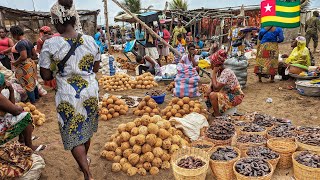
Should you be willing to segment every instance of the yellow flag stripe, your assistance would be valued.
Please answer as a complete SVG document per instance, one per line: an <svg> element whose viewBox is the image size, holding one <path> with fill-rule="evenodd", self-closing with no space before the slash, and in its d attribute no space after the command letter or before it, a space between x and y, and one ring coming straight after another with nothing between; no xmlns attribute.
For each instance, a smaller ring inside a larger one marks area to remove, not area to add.
<svg viewBox="0 0 320 180"><path fill-rule="evenodd" d="M261 23L267 22L270 21L278 22L289 23L295 23L300 22L300 16L292 18L288 18L276 16L266 16L261 18Z"/></svg>
<svg viewBox="0 0 320 180"><path fill-rule="evenodd" d="M283 12L296 12L300 11L300 6L299 5L297 6L292 7L278 6L277 4L276 9L276 11Z"/></svg>

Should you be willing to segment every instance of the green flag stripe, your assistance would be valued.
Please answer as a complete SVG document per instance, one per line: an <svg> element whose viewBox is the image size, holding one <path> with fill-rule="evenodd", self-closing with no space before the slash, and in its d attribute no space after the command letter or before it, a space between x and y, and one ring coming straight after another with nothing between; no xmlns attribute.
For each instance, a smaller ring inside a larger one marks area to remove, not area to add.
<svg viewBox="0 0 320 180"><path fill-rule="evenodd" d="M296 17L300 16L300 12L285 12L277 11L276 14L276 16L284 17L288 18L293 17L291 18Z"/></svg>
<svg viewBox="0 0 320 180"><path fill-rule="evenodd" d="M262 23L262 27L273 26L285 28L295 28L300 26L300 22L296 23L285 23L281 22L267 21L269 22Z"/></svg>
<svg viewBox="0 0 320 180"><path fill-rule="evenodd" d="M277 0L276 3L276 5L280 6L291 7L297 6L300 5L300 0L298 0L295 2L285 2Z"/></svg>

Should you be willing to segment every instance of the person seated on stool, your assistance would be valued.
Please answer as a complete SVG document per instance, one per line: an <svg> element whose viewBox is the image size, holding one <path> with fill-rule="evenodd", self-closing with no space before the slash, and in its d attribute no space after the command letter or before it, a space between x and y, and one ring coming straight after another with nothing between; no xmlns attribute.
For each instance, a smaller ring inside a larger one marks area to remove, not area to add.
<svg viewBox="0 0 320 180"><path fill-rule="evenodd" d="M196 69L199 74L200 69L198 65L199 58L196 57L196 53L195 46L194 44L189 44L188 47L188 54L183 55L180 62L181 63L189 65L195 68L196 68Z"/></svg>

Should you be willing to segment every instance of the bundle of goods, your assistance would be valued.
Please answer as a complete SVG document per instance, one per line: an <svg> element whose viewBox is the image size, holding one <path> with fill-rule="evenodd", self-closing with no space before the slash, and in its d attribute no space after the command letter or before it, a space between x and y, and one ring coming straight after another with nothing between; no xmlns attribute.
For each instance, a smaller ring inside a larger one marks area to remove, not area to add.
<svg viewBox="0 0 320 180"><path fill-rule="evenodd" d="M168 120L172 117L176 117L180 118L183 117L183 116L191 113L194 112L205 115L206 117L206 111L203 107L201 103L198 101L194 101L189 98L189 97L185 97L181 99L179 98L173 98L167 107L161 111L161 113L164 119L168 119Z"/></svg>
<svg viewBox="0 0 320 180"><path fill-rule="evenodd" d="M235 128L233 124L232 123L224 122L215 122L211 124L207 130L205 135L206 139L212 142L216 145L231 145L232 138L235 134Z"/></svg>
<svg viewBox="0 0 320 180"><path fill-rule="evenodd" d="M183 138L185 137L181 131L174 128L168 121L163 119L159 116L152 117L144 115L144 116L126 124L120 124L116 133L112 135L110 141L106 143L101 155L103 157L110 161L113 161L112 170L114 172L124 171L129 176L133 176L137 174L144 176L149 172L151 175L155 175L159 173L159 169L170 169L170 163L171 155L179 149L188 145L188 142Z"/></svg>
<svg viewBox="0 0 320 180"><path fill-rule="evenodd" d="M288 141L287 139L281 138L272 138L267 141L267 146L272 150L276 152L280 155L280 158L277 167L280 169L287 169L292 167L292 154L296 151L298 147L296 143L293 141Z"/></svg>
<svg viewBox="0 0 320 180"><path fill-rule="evenodd" d="M298 126L296 130L297 134L301 135L302 134L320 134L320 127L318 126L313 126L315 127L309 126Z"/></svg>
<svg viewBox="0 0 320 180"><path fill-rule="evenodd" d="M272 117L268 115L260 114L256 114L254 118L254 119L253 123L266 128L268 130L272 129L272 128L274 124L275 119Z"/></svg>
<svg viewBox="0 0 320 180"><path fill-rule="evenodd" d="M115 60L113 56L105 54L102 54L101 56L101 60L100 67L103 69L100 69L101 73L104 75L109 75L111 76L115 74L116 72L116 70L114 66L114 62Z"/></svg>
<svg viewBox="0 0 320 180"><path fill-rule="evenodd" d="M318 152L320 152L320 134L303 134L305 135L300 135L296 138L296 142L298 145L300 150L308 150Z"/></svg>
<svg viewBox="0 0 320 180"><path fill-rule="evenodd" d="M154 77L151 73L148 72L136 77L136 83L137 81L135 88L138 89L150 89L154 87L158 87L158 84L155 82Z"/></svg>
<svg viewBox="0 0 320 180"><path fill-rule="evenodd" d="M237 137L236 143L236 147L240 149L243 158L244 155L245 157L245 153L250 147L265 146L266 146L267 141L266 137L265 137L261 135L254 134L251 134L247 135L241 135Z"/></svg>
<svg viewBox="0 0 320 180"><path fill-rule="evenodd" d="M240 134L255 134L259 135L266 136L267 132L266 128L255 124L251 124L248 126L246 126L241 129Z"/></svg>
<svg viewBox="0 0 320 180"><path fill-rule="evenodd" d="M237 161L234 165L234 172L238 180L239 179L248 179L255 180L261 179L266 180L271 180L271 178L274 172L272 165L265 160L260 158L253 158L249 157L247 158L243 158Z"/></svg>
<svg viewBox="0 0 320 180"><path fill-rule="evenodd" d="M131 79L129 75L121 73L118 73L114 76L103 76L103 77L99 79L99 85L104 87L102 88L106 90L107 91L113 91L111 92L118 91L122 91L126 90L131 89L135 86L136 82L137 81L131 80Z"/></svg>
<svg viewBox="0 0 320 180"><path fill-rule="evenodd" d="M200 81L200 77L197 72L196 69L197 68L193 68L191 65L181 64L181 63L177 65L177 70L178 72L174 81L175 81L174 95L181 98L184 97L196 97L200 96L199 92L198 91L198 82Z"/></svg>
<svg viewBox="0 0 320 180"><path fill-rule="evenodd" d="M315 180L319 179L320 171L320 155L312 152L305 151L301 151L303 152L295 152L292 157L293 161L293 170L295 179L300 179Z"/></svg>
<svg viewBox="0 0 320 180"><path fill-rule="evenodd" d="M133 111L135 116L149 115L150 116L159 115L160 113L160 107L159 109L158 105L155 100L150 97L151 96L147 96L143 98L143 99L139 104L137 108Z"/></svg>
<svg viewBox="0 0 320 180"><path fill-rule="evenodd" d="M279 125L273 128L269 131L268 130L267 137L269 139L276 137L286 138L292 140L294 140L296 136L296 135L295 131L294 133L295 127L291 125Z"/></svg>
<svg viewBox="0 0 320 180"><path fill-rule="evenodd" d="M185 147L187 148L182 148L177 151L172 155L171 159L171 163L175 179L179 180L186 179L190 179L205 180L206 178L207 171L209 167L209 160L210 158L208 153L203 150L197 148L193 148Z"/></svg>
<svg viewBox="0 0 320 180"><path fill-rule="evenodd" d="M175 82L171 82L166 88L167 91L172 92L173 92L173 90L175 87Z"/></svg>
<svg viewBox="0 0 320 180"><path fill-rule="evenodd" d="M254 147L250 148L247 150L245 155L251 157L263 158L264 159L270 163L273 167L275 170L280 158L280 155L277 153L273 151L269 148L262 146L257 146L259 147Z"/></svg>
<svg viewBox="0 0 320 180"><path fill-rule="evenodd" d="M139 104L138 99L137 97L133 97L126 95L121 96L119 97L120 99L125 101L126 105L128 105L130 108L135 107Z"/></svg>
<svg viewBox="0 0 320 180"><path fill-rule="evenodd" d="M33 120L33 123L38 126L42 126L43 124L46 120L45 114L42 113L38 110L37 110L35 106L30 103L29 102L25 104L26 103L18 102L20 103L16 103L16 105L22 107L26 112L30 112L31 115Z"/></svg>
<svg viewBox="0 0 320 180"><path fill-rule="evenodd" d="M106 121L112 119L112 118L116 118L122 115L126 115L129 109L128 105L126 105L124 101L119 99L115 96L111 96L107 98L105 97L104 97L101 104L99 106L100 113L99 111L100 116L100 120Z"/></svg>
<svg viewBox="0 0 320 180"><path fill-rule="evenodd" d="M240 56L242 57L234 57L226 60L224 64L227 68L231 69L235 74L242 88L246 86L247 81L247 77L248 73L247 74L248 63L249 65L247 58L244 56Z"/></svg>
<svg viewBox="0 0 320 180"><path fill-rule="evenodd" d="M234 147L228 146L218 146L213 149L213 153L211 154L210 165L212 171L216 179L220 179L225 180L234 179L233 166L236 161L240 159L240 150Z"/></svg>
<svg viewBox="0 0 320 180"><path fill-rule="evenodd" d="M167 64L169 65L165 65L161 67L161 75L163 80L172 80L176 77L177 73L177 65L175 64Z"/></svg>

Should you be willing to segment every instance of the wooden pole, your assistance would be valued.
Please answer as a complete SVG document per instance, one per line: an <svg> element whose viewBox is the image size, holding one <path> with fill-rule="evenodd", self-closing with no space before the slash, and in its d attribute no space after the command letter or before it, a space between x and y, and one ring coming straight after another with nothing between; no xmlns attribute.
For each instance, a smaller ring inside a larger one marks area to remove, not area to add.
<svg viewBox="0 0 320 180"><path fill-rule="evenodd" d="M126 12L126 13L130 15L139 23L147 30L148 30L150 34L158 39L165 45L169 47L171 51L172 51L176 54L180 56L182 56L182 54L174 48L162 38L156 33L148 26L142 21L134 14L129 11L129 10L116 0L111 0Z"/></svg>
<svg viewBox="0 0 320 180"><path fill-rule="evenodd" d="M108 43L108 48L111 49L111 42L110 31L109 27L108 14L108 0L104 0L104 8L106 23L106 31Z"/></svg>

